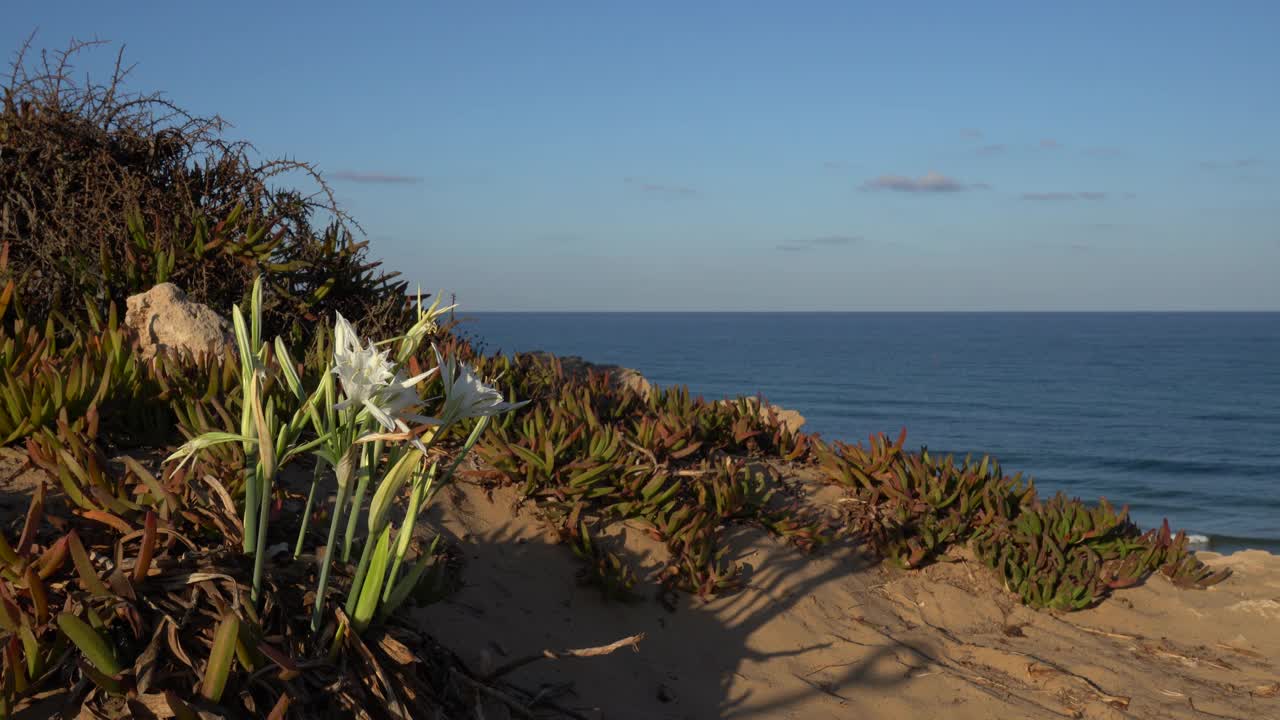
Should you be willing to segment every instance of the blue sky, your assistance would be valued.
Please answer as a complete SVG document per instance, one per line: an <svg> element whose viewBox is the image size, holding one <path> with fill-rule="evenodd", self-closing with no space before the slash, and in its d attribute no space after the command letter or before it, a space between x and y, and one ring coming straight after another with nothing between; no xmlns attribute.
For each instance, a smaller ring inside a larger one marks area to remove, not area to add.
<svg viewBox="0 0 1280 720"><path fill-rule="evenodd" d="M352 3L133 3L18 3L7 4L0 45L10 51L38 27L37 46L61 47L71 36L125 42L135 89L162 90L194 113L220 113L263 153L314 161L366 229L375 253L417 283L454 292L469 310L991 310L1280 309L1280 122L1278 2L910 3L900 9L864 3L375 3L360 9ZM81 67L97 71L112 57L99 52Z"/></svg>

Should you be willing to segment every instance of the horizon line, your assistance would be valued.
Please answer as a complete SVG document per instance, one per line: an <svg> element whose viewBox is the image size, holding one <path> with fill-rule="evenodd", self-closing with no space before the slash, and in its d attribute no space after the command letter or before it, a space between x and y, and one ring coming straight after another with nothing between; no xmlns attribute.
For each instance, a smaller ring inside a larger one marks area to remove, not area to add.
<svg viewBox="0 0 1280 720"><path fill-rule="evenodd" d="M560 309L536 310L491 309L454 311L459 315L495 313L508 314L714 314L954 314L1011 314L1034 315L1073 314L1106 315L1137 314L1166 315L1183 314L1280 314L1280 308L1270 309L1247 309L1131 309L1109 310L1021 310L1011 309L1003 310L981 309L962 310L948 309L928 309L832 310L753 310L687 309L639 310L627 309L605 310L572 310Z"/></svg>

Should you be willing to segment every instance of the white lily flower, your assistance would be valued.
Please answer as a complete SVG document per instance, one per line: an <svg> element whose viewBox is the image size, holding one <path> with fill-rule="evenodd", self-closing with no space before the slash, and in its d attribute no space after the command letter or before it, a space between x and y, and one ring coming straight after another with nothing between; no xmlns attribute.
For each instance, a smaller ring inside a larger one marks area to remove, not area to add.
<svg viewBox="0 0 1280 720"><path fill-rule="evenodd" d="M387 430L408 430L403 420L413 420L420 423L430 423L430 418L411 412L422 405L423 401L419 396L416 387L417 383L427 379L436 372L436 367L429 371L407 379L402 372L398 372L392 381L383 385L365 406L373 417Z"/></svg>
<svg viewBox="0 0 1280 720"><path fill-rule="evenodd" d="M444 427L468 418L492 416L524 406L528 401L513 403L504 402L501 392L495 388L485 385L465 363L455 364L453 358L445 359L437 347L433 344L444 387L444 404L439 417L434 420Z"/></svg>
<svg viewBox="0 0 1280 720"><path fill-rule="evenodd" d="M358 335L351 324L339 313L335 313L335 343L334 352L336 361L341 361L353 354L361 352L363 347Z"/></svg>
<svg viewBox="0 0 1280 720"><path fill-rule="evenodd" d="M353 406L368 406L381 389L394 377L394 367L387 358L386 352L378 352L371 347L342 357L335 357L334 373L340 380L345 399L337 405L338 410Z"/></svg>
<svg viewBox="0 0 1280 720"><path fill-rule="evenodd" d="M409 412L422 404L416 390L417 383L431 376L437 369L407 379L388 358L389 350L378 351L374 344L364 345L348 321L338 313L335 328L334 365L333 372L340 379L345 399L336 406L339 410L351 407L361 407L388 431L409 432L406 419L425 423L431 419ZM421 442L414 438L415 446Z"/></svg>

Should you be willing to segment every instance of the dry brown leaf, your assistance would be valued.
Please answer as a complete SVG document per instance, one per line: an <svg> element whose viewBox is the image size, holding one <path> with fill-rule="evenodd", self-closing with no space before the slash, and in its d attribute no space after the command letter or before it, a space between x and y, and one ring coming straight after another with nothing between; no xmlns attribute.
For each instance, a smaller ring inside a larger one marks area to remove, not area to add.
<svg viewBox="0 0 1280 720"><path fill-rule="evenodd" d="M176 716L166 697L162 694L156 693L143 693L129 699L130 709L136 717L154 717L162 720Z"/></svg>
<svg viewBox="0 0 1280 720"><path fill-rule="evenodd" d="M283 720L288 709L291 703L290 696L286 693L282 693L277 702L270 712L267 717L268 720Z"/></svg>
<svg viewBox="0 0 1280 720"><path fill-rule="evenodd" d="M195 665L182 647L178 637L178 629L176 624L168 621L166 633L169 647L175 656L190 668L194 669Z"/></svg>
<svg viewBox="0 0 1280 720"><path fill-rule="evenodd" d="M414 662L416 658L407 646L384 631L379 638L378 643L383 652L391 659L401 665L406 665Z"/></svg>
<svg viewBox="0 0 1280 720"><path fill-rule="evenodd" d="M370 690L377 691L377 685L381 685L385 692L386 710L394 716L406 719L410 717L404 707L400 702L388 677L376 660L372 653L355 632L348 630L344 635L344 643L349 647L355 650L377 679L377 684ZM348 619L344 612L340 608L336 610L340 623L346 627L351 628Z"/></svg>

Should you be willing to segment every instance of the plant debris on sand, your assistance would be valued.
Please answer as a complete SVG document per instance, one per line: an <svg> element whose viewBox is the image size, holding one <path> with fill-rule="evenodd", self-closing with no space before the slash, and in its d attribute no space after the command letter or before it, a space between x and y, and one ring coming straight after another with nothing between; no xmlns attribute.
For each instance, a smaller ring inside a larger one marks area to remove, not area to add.
<svg viewBox="0 0 1280 720"><path fill-rule="evenodd" d="M346 619L340 608L317 635L310 628L310 612L300 612L314 601L315 557L292 558L287 551L273 555L261 610L251 602L253 561L238 551L235 514L225 505L229 493L212 475L189 482L179 474L163 484L131 459L111 479L147 509L119 515L76 513L38 484L16 545L0 544L4 581L0 585L0 625L8 636L4 658L4 715L22 717L176 717L470 717L478 695L500 697L531 714L540 706L534 695L497 677L475 677L455 656L416 628L396 619L365 634L337 631ZM342 564L335 572L335 586L349 587L353 569ZM221 667L220 684L206 682ZM330 651L316 656L317 646Z"/></svg>

